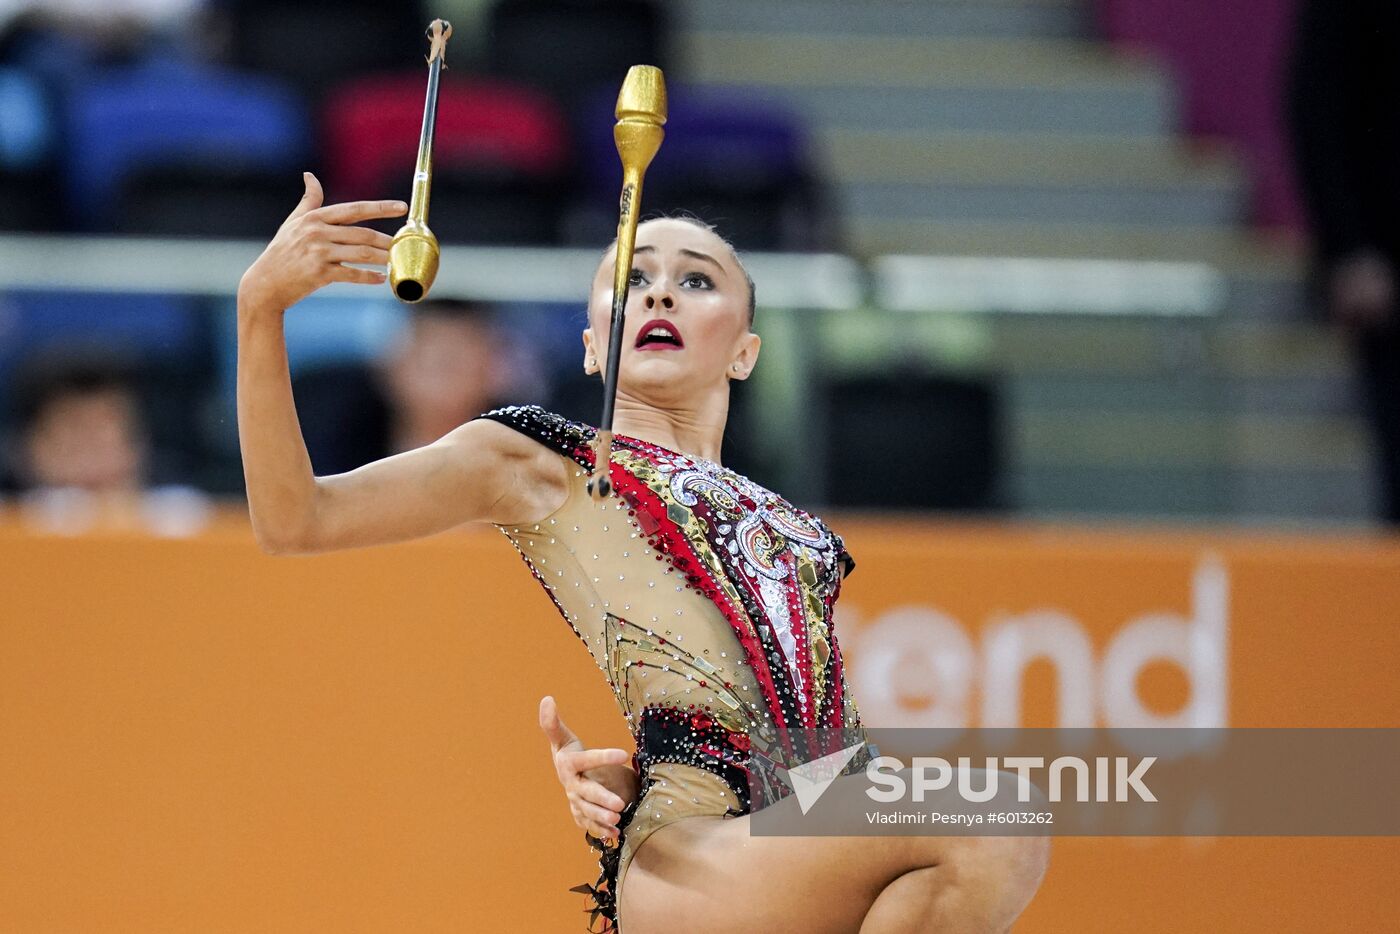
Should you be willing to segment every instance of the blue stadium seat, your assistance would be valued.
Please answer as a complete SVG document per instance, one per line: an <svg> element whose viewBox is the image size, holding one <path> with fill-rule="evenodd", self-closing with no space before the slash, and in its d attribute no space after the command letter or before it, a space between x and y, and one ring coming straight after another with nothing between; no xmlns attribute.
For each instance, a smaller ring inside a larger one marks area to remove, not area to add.
<svg viewBox="0 0 1400 934"><path fill-rule="evenodd" d="M391 342L400 335L408 319L408 312L403 304L390 297L386 289L383 297L369 296L361 298L313 296L292 307L285 315L284 324L289 361L293 370L325 364L372 360L382 354Z"/></svg>
<svg viewBox="0 0 1400 934"><path fill-rule="evenodd" d="M0 68L0 168L11 171L37 169L51 158L55 132L53 117L48 101L40 83L26 72L11 68Z"/></svg>
<svg viewBox="0 0 1400 934"><path fill-rule="evenodd" d="M26 71L12 68L0 68L0 230L38 230L61 226L62 212L55 203L56 179L53 163L56 128L50 101L41 82Z"/></svg>
<svg viewBox="0 0 1400 934"><path fill-rule="evenodd" d="M341 364L366 363L379 357L406 326L409 313L401 303L387 296L382 297L351 298L312 296L287 311L284 323L289 363L294 375L318 367ZM225 413L222 436L214 441L230 451L236 451L236 426L234 419L237 350L236 301L228 301L217 309L216 350L218 408Z"/></svg>
<svg viewBox="0 0 1400 934"><path fill-rule="evenodd" d="M167 170L183 175L205 173L212 179L262 175L298 182L310 141L304 104L294 92L269 78L171 61L158 61L131 68L97 74L73 88L67 107L66 167L70 206L79 225L90 230L110 230L119 224L121 192L134 176Z"/></svg>
<svg viewBox="0 0 1400 934"><path fill-rule="evenodd" d="M202 351L203 327L191 300L187 297L123 293L105 293L16 290L0 294L0 370L22 356L64 345L89 345L130 354L139 358L192 359Z"/></svg>

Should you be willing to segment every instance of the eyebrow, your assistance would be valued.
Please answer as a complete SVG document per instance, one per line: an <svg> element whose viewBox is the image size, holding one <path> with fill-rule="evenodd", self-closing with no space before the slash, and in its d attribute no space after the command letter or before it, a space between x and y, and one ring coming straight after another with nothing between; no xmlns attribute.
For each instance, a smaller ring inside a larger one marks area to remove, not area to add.
<svg viewBox="0 0 1400 934"><path fill-rule="evenodd" d="M727 270L714 258L704 253L686 248L682 248L678 251L683 255L713 264L722 274L727 276ZM648 245L635 247L634 255L639 253L655 251L655 247Z"/></svg>

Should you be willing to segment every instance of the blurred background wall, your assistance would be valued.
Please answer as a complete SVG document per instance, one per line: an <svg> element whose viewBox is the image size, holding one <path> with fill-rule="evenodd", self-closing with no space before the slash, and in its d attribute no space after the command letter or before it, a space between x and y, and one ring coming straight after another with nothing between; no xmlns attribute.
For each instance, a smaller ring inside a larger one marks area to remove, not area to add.
<svg viewBox="0 0 1400 934"><path fill-rule="evenodd" d="M1197 716L1222 726L1395 726L1397 456L1400 425L1394 234L1398 22L1380 0L909 0L445 0L441 4L246 0L0 3L0 930L29 931L578 929L573 885L595 874L554 783L533 716L546 692L589 743L627 741L606 691L503 543L476 531L398 548L303 560L259 556L246 528L233 408L234 296L240 276L300 196L300 171L316 171L331 201L407 196L422 110L424 24L436 15L455 23L439 114L432 224L445 249L433 303L411 311L382 290L331 287L285 318L299 411L317 472L333 473L429 439L494 404L536 401L583 420L597 417L599 385L579 372L585 288L614 226L619 177L611 106L628 64L663 66L673 104L666 142L647 178L645 211L694 211L736 242L756 280L764 363L736 393L724 463L831 517L861 563L841 603L846 652L870 723L1078 725ZM1393 840L1063 840L1025 931L1382 930L1395 915ZM1155 614L1183 638L1130 671L1132 690L1110 690L1106 658Z"/></svg>

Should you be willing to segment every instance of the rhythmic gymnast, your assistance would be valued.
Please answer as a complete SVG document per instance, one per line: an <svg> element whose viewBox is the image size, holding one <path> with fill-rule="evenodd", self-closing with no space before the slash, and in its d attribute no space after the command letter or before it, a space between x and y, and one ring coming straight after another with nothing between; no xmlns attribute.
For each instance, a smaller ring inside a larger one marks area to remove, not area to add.
<svg viewBox="0 0 1400 934"><path fill-rule="evenodd" d="M593 467L593 429L529 405L496 410L468 422L431 444L335 476L314 477L295 411L282 328L283 311L331 281L383 284L385 274L345 264L385 265L390 238L359 223L406 213L402 202L359 202L322 206L321 185L308 173L304 197L239 283L238 422L251 518L259 544L272 553L310 553L408 540L481 519L502 529L607 677L636 742L636 751L583 749L546 697L539 711L574 818L602 850L602 877L592 891L599 913L622 934L698 932L989 932L1006 930L1031 900L1047 866L1048 840L1011 837L772 837L751 835L745 764L751 746L786 728L817 726L861 729L857 707L846 687L831 610L852 562L839 536L818 519L719 464L731 382L748 378L758 360L760 339L753 331L754 286L733 248L705 224L683 219L650 220L638 228L615 413L610 496L597 500L585 490ZM592 374L606 357L614 244L604 255L592 282L582 366Z"/></svg>

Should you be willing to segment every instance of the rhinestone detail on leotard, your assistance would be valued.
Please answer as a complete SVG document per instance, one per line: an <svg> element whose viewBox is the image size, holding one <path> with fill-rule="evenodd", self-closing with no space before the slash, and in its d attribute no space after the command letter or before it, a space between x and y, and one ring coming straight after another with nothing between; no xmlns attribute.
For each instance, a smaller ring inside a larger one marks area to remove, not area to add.
<svg viewBox="0 0 1400 934"><path fill-rule="evenodd" d="M748 812L747 762L751 744L782 745L786 731L815 727L858 728L859 714L846 689L839 646L831 622L843 575L854 566L840 538L821 522L760 485L715 463L620 434L614 440L610 476L615 494L597 502L583 488L593 468L594 429L533 406L515 406L484 415L529 436L572 461L569 496L563 506L541 522L501 528L606 677L638 745L634 761L642 789L622 831L624 842L680 817L704 813L730 815ZM604 850L600 882L584 888L596 899L596 916L614 926L619 854ZM688 787L689 795L666 794L667 782ZM675 768L697 768L710 777L676 772Z"/></svg>

